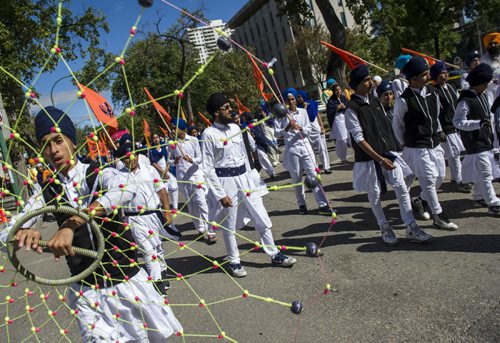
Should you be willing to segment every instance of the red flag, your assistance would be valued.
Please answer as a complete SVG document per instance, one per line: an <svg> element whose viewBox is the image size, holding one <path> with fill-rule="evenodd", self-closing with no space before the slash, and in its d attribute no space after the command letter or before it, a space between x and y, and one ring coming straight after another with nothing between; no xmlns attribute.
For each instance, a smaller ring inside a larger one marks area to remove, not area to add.
<svg viewBox="0 0 500 343"><path fill-rule="evenodd" d="M427 62L429 66L431 66L437 62L438 60L432 57L419 52L404 48L401 48L402 51L405 52L423 57Z"/></svg>
<svg viewBox="0 0 500 343"><path fill-rule="evenodd" d="M367 64L364 60L357 56L347 51L343 50L328 43L323 41L319 42L328 48L333 52L340 56L350 69L353 69L362 64Z"/></svg>
<svg viewBox="0 0 500 343"><path fill-rule="evenodd" d="M115 115L111 106L107 100L100 94L85 86L80 84L79 86L84 95L84 99L86 100L97 119L102 123L115 130L119 129L118 128L118 123Z"/></svg>
<svg viewBox="0 0 500 343"><path fill-rule="evenodd" d="M240 115L245 112L252 112L240 102L238 97L236 94L235 99L235 101L237 105L238 109L238 112Z"/></svg>
<svg viewBox="0 0 500 343"><path fill-rule="evenodd" d="M200 118L207 126L208 127L212 125L209 119L205 117L202 113L198 111L198 114Z"/></svg>
<svg viewBox="0 0 500 343"><path fill-rule="evenodd" d="M150 140L151 134L150 127L146 119L145 118L143 119L144 135L146 140L146 144L148 147L149 148L151 147Z"/></svg>
<svg viewBox="0 0 500 343"><path fill-rule="evenodd" d="M144 87L144 91L145 91L148 97L159 114L162 115L165 119L167 123L170 123L172 119L172 118L169 114L152 96L146 88L147 87Z"/></svg>
<svg viewBox="0 0 500 343"><path fill-rule="evenodd" d="M268 102L270 98L271 100L272 94L264 93L264 77L262 72L256 63L251 54L247 53L247 54L250 59L252 63L253 69L254 78L257 84L257 86L262 96L266 102Z"/></svg>

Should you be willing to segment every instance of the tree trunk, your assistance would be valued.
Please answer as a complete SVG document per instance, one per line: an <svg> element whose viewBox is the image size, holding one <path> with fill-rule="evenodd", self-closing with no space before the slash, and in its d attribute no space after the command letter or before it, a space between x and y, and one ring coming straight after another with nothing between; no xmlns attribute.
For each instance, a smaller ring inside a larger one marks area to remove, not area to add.
<svg viewBox="0 0 500 343"><path fill-rule="evenodd" d="M440 51L439 38L439 34L436 32L434 35L433 40L434 38L434 50L435 48L434 56L436 59L440 59Z"/></svg>
<svg viewBox="0 0 500 343"><path fill-rule="evenodd" d="M324 19L327 28L331 37L331 44L343 49L345 48L346 42L345 28L336 13L330 1L328 0L314 0L319 9ZM346 78L345 79L344 63L340 56L332 52L327 67L327 78L334 77L337 81L345 84Z"/></svg>
<svg viewBox="0 0 500 343"><path fill-rule="evenodd" d="M191 96L189 86L185 91L185 96L187 111L188 112L187 114L188 124L191 125L191 123L194 123L193 113L191 101Z"/></svg>

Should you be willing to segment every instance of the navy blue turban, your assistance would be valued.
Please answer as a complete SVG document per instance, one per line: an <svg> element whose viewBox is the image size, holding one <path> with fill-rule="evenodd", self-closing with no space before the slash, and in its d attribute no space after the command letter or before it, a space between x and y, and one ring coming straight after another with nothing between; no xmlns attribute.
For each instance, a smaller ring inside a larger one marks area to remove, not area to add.
<svg viewBox="0 0 500 343"><path fill-rule="evenodd" d="M429 70L429 67L427 62L423 57L419 56L413 56L405 65L402 70L402 72L406 77L409 81L411 77L416 76L422 73L427 70Z"/></svg>
<svg viewBox="0 0 500 343"><path fill-rule="evenodd" d="M349 87L354 90L356 90L356 88L366 77L370 75L369 70L367 66L363 64L362 64L350 71L350 76Z"/></svg>
<svg viewBox="0 0 500 343"><path fill-rule="evenodd" d="M466 79L466 80L470 85L472 87L480 85L485 83L489 83L492 80L493 76L493 71L489 64L483 63L481 63L475 68L471 71L469 73Z"/></svg>
<svg viewBox="0 0 500 343"><path fill-rule="evenodd" d="M41 143L42 138L47 135L52 133L52 129L57 126L61 131L61 133L68 137L76 146L76 129L72 121L67 114L53 106L49 106L39 111L35 118L35 132L38 143Z"/></svg>

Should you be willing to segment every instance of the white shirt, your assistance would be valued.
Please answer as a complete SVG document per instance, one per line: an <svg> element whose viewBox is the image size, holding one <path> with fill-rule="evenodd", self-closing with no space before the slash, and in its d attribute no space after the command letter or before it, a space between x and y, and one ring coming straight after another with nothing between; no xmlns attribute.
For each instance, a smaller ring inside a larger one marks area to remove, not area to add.
<svg viewBox="0 0 500 343"><path fill-rule="evenodd" d="M307 148L308 140L307 138L311 131L311 124L306 110L298 107L296 112L289 114L296 123L302 127L302 131L299 131L292 129L285 131L285 127L291 122L288 116L281 118L275 118L275 133L277 137L284 137L286 149L290 152L302 154Z"/></svg>
<svg viewBox="0 0 500 343"><path fill-rule="evenodd" d="M199 141L196 137L190 136L186 134L184 140L178 139L177 143L174 150L173 149L172 158L174 161L176 157L181 157L187 155L194 161L191 163L181 158L176 166L176 175L177 179L187 180L194 176L194 177L198 179L203 175L199 167L202 161L202 155L200 146Z"/></svg>
<svg viewBox="0 0 500 343"><path fill-rule="evenodd" d="M127 168L121 170L126 176L126 184L136 186L136 192L133 198L125 207L125 212L139 212L140 210L137 206L141 206L147 211L157 209L161 203L158 192L166 188L166 186L158 172L153 166L141 165L139 164L135 171L129 172Z"/></svg>
<svg viewBox="0 0 500 343"><path fill-rule="evenodd" d="M397 139L401 145L404 145L405 143L404 139L405 125L404 121L405 115L408 111L408 107L406 101L402 97L398 97L395 102L393 113L393 120L392 124L394 133ZM421 89L411 88L415 93L420 95L425 98L432 95L432 93L428 93L426 87L424 87ZM438 126L438 132L442 131L442 129L439 121L440 103L439 98L440 97L436 96L437 102L437 114L436 118L431 118L431 120L437 120Z"/></svg>
<svg viewBox="0 0 500 343"><path fill-rule="evenodd" d="M462 100L458 103L453 120L454 126L459 129L465 131L472 131L480 129L480 120L471 120L467 118L470 111L467 101ZM487 97L484 92L479 95L472 89L471 91L475 93L479 100L484 110L488 113L491 106L489 105Z"/></svg>
<svg viewBox="0 0 500 343"><path fill-rule="evenodd" d="M205 129L202 135L202 154L203 152L202 168L206 181L209 187L213 192L217 200L224 198L226 194L215 171L215 168L234 168L249 164L244 143L239 126L232 123L225 125L215 122L213 125ZM251 171L247 167L247 172Z"/></svg>
<svg viewBox="0 0 500 343"><path fill-rule="evenodd" d="M345 113L345 119L346 127L349 132L355 141L357 143L358 143L364 140L363 132L357 115L352 109L348 108ZM366 103L369 104L369 98L358 94L353 94L352 97L357 97L361 99Z"/></svg>
<svg viewBox="0 0 500 343"><path fill-rule="evenodd" d="M113 210L112 205L122 206L130 202L135 195L136 191L136 186L127 184L125 175L114 168L104 168L98 178L102 189L107 191L97 200L109 215ZM68 173L68 178L61 174L58 175L65 196L68 200L68 204L73 207L79 209L84 209L90 206L92 198L91 193L96 190L91 190L92 185L88 185L85 181L86 172L90 165L77 161L74 167ZM37 192L28 200L23 210L16 216L11 221L5 230L0 233L0 240L4 242L6 241L8 233L18 218L20 218L28 212L45 207L45 202L42 193ZM33 227L42 216L40 215L29 220L22 226L26 228ZM81 199L81 204L74 200L77 198ZM120 185L125 186L120 189Z"/></svg>
<svg viewBox="0 0 500 343"><path fill-rule="evenodd" d="M409 83L403 74L399 74L397 78L393 80L392 85L394 96L395 99L399 98L404 91L408 87Z"/></svg>

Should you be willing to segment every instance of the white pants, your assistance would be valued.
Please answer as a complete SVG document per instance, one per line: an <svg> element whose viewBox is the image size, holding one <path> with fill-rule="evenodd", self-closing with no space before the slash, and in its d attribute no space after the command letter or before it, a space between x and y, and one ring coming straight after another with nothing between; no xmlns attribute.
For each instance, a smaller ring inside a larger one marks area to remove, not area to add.
<svg viewBox="0 0 500 343"><path fill-rule="evenodd" d="M156 214L149 214L147 215L129 216L127 219L131 227L131 231L137 244L144 258L146 270L153 280L157 280L161 279L161 272L167 269L167 265L164 256L164 252L161 240L159 234L159 229L163 225Z"/></svg>
<svg viewBox="0 0 500 343"><path fill-rule="evenodd" d="M445 169L444 150L439 146L433 149L419 148L413 148L405 147L402 156L405 161L418 179L421 187L421 198L427 202L431 210L432 214L440 214L442 210L437 194L437 189L439 189L445 177Z"/></svg>
<svg viewBox="0 0 500 343"><path fill-rule="evenodd" d="M322 165L324 170L329 170L331 166L330 165L330 160L327 147L325 136L324 134L319 133L317 134L311 135L310 134L309 139L314 151L318 153L320 162Z"/></svg>
<svg viewBox="0 0 500 343"><path fill-rule="evenodd" d="M469 154L465 156L463 161L464 175L464 182L474 182L474 192L473 196L474 200L483 200L490 206L500 206L500 200L496 195L496 193L492 183L493 178L491 161L493 153L490 151L474 154Z"/></svg>
<svg viewBox="0 0 500 343"><path fill-rule="evenodd" d="M372 211L375 216L380 227L388 223L381 204L381 188L376 174L375 161L369 161L367 162L356 162L353 171L353 178L360 181L355 185L355 189L362 192L367 191L368 197ZM395 169L390 171L382 168L382 171L387 184L392 186L397 198L399 206L401 219L407 225L415 221L412 211L411 204L411 199L406 184L402 168L395 162Z"/></svg>
<svg viewBox="0 0 500 343"><path fill-rule="evenodd" d="M460 136L456 133L452 133L447 136L446 142L441 142L440 144L443 149L445 153L445 157L448 161L449 167L450 167L451 179L458 183L462 183L462 167L460 159L460 152L465 150L461 141Z"/></svg>
<svg viewBox="0 0 500 343"><path fill-rule="evenodd" d="M258 158L261 165L265 172L270 176L274 175L275 171L273 166L266 152L262 150L257 148ZM272 150L274 149L269 149Z"/></svg>
<svg viewBox="0 0 500 343"><path fill-rule="evenodd" d="M176 177L169 171L168 174L169 180L168 178L167 185L167 189L169 194L170 204L173 209L177 209L178 207L178 185Z"/></svg>
<svg viewBox="0 0 500 343"><path fill-rule="evenodd" d="M192 220L196 230L202 233L206 232L208 229L208 208L206 196L207 190L206 186L204 184L200 189L197 183L190 180L185 181L191 183L184 183L186 182L178 183L179 187L186 201L189 213L193 216Z"/></svg>
<svg viewBox="0 0 500 343"><path fill-rule="evenodd" d="M279 252L275 246L271 230L272 223L264 206L261 196L256 192L251 192L248 197L244 190L255 189L255 183L250 172L248 170L245 174L233 177L221 177L219 178L226 195L230 197L232 202L232 207L223 208L219 201L215 211L214 220L225 228L222 228L225 245L230 263L240 263L239 252L234 232L244 226L244 217L250 217L254 223L256 231L259 233L263 249L269 256L273 257ZM211 201L212 206L216 202Z"/></svg>
<svg viewBox="0 0 500 343"><path fill-rule="evenodd" d="M262 124L263 132L264 130L265 137L275 144L277 147L278 145L277 140L275 136L275 132L274 128L269 126L266 124ZM277 151L273 149L272 148L268 154L270 160L273 166L279 164L279 155Z"/></svg>
<svg viewBox="0 0 500 343"><path fill-rule="evenodd" d="M330 133L330 138L335 139L335 148L337 157L342 161L347 160L347 150L349 143L349 137L347 129L345 123L345 113L337 113L335 117L332 129Z"/></svg>
<svg viewBox="0 0 500 343"><path fill-rule="evenodd" d="M291 177L293 183L302 183L302 174L305 170L307 177L316 178L316 165L310 154L305 154L300 156L290 153L287 157L287 169L290 173ZM322 188L318 185L312 190L317 204L321 207L328 205L328 201ZM301 206L306 204L305 199L305 192L303 184L294 187L297 205Z"/></svg>

